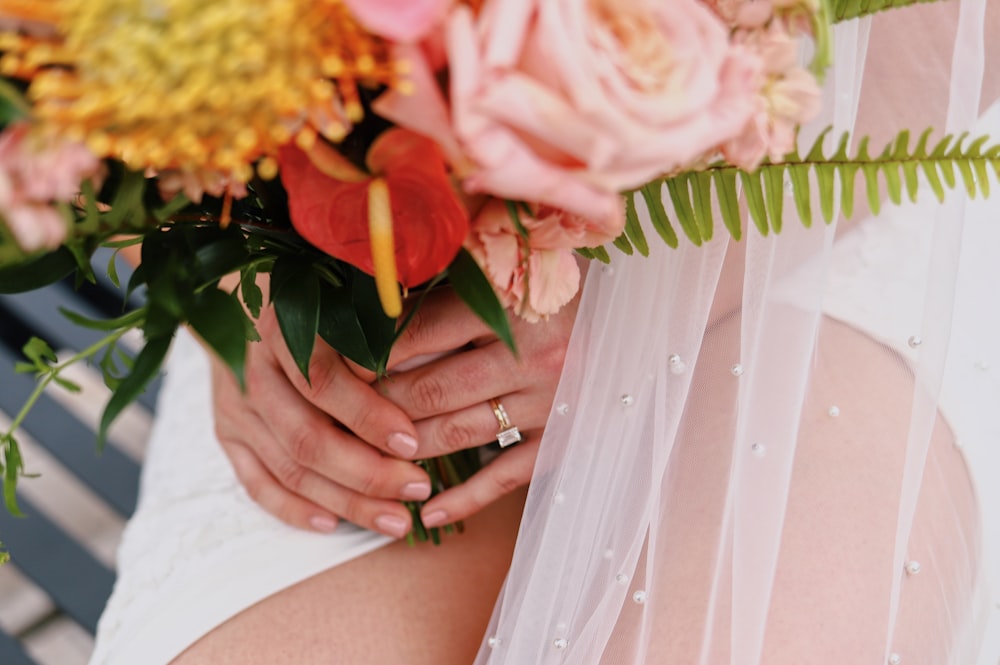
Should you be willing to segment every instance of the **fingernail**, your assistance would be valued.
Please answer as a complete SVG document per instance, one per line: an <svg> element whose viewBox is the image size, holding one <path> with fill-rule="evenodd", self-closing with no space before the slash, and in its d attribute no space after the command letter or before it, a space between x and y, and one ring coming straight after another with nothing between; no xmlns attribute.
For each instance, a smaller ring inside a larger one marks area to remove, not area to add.
<svg viewBox="0 0 1000 665"><path fill-rule="evenodd" d="M390 435L388 439L388 448L396 454L402 457L411 457L416 453L418 446L416 439L408 434L397 432Z"/></svg>
<svg viewBox="0 0 1000 665"><path fill-rule="evenodd" d="M443 525L448 522L448 516L446 512L442 510L436 510L422 516L422 521L425 527L435 527Z"/></svg>
<svg viewBox="0 0 1000 665"><path fill-rule="evenodd" d="M324 516L317 516L312 518L308 521L315 530L327 533L335 531L338 525L338 523L336 519Z"/></svg>
<svg viewBox="0 0 1000 665"><path fill-rule="evenodd" d="M427 500L431 493L431 487L430 482L422 481L420 482L412 482L404 485L400 493L400 498L404 500L419 501Z"/></svg>
<svg viewBox="0 0 1000 665"><path fill-rule="evenodd" d="M395 515L386 514L380 516L375 519L375 525L381 531L397 538L401 538L406 535L409 528L408 522L404 519Z"/></svg>

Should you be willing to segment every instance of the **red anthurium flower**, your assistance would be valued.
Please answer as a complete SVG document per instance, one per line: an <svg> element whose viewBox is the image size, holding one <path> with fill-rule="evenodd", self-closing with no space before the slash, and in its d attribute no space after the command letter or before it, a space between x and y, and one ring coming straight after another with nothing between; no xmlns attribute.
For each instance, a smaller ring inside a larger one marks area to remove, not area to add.
<svg viewBox="0 0 1000 665"><path fill-rule="evenodd" d="M384 132L369 148L367 163L372 175L362 173L328 147L318 145L308 153L292 145L283 146L279 156L281 178L289 197L289 206L293 227L309 242L323 251L375 276L384 307L390 315L398 315L398 306L390 304L393 291L398 302L398 281L405 287L416 286L429 280L447 267L462 246L469 229L468 215L448 179L443 155L434 141L407 130L395 128Z"/></svg>

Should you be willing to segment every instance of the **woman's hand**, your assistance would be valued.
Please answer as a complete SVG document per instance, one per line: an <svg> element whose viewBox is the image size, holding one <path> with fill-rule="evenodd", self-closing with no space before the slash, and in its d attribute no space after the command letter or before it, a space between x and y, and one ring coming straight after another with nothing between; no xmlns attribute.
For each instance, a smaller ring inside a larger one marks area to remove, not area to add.
<svg viewBox="0 0 1000 665"><path fill-rule="evenodd" d="M488 401L495 398L502 403L513 425L518 427L524 440L505 450L471 479L434 497L424 505L420 516L427 527L438 526L465 518L530 480L543 428L547 421L560 375L578 303L577 298L549 320L533 324L511 316L519 355L517 359L450 290L444 289L429 295L394 347L389 367L392 377L374 385L415 421L419 450L410 458L423 459L485 444L497 439L498 421ZM394 368L426 355L459 348L465 349L406 371L392 372ZM366 380L373 380L372 375L353 367Z"/></svg>
<svg viewBox="0 0 1000 665"><path fill-rule="evenodd" d="M399 500L423 500L431 493L427 474L413 463L396 458L416 455L418 431L408 416L348 369L341 357L318 339L310 367L311 384L305 381L286 348L272 309L263 311L257 326L263 341L249 346L246 372L247 392L243 394L228 369L213 357L212 378L216 433L239 478L252 498L271 514L294 526L326 532L335 530L339 517L394 537L402 537L411 529L411 516Z"/></svg>

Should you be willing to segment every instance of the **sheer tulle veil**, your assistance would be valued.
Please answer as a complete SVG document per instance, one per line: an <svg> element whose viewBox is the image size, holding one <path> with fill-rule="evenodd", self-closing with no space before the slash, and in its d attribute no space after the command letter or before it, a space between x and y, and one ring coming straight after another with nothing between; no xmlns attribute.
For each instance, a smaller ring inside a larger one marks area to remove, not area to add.
<svg viewBox="0 0 1000 665"><path fill-rule="evenodd" d="M939 204L922 175L919 201L868 213L863 185L857 188L855 218L804 229L786 196L784 231L766 238L751 230L739 244L721 233L699 249L684 241L677 251L653 244L649 259L614 257L611 265L591 267L561 384L541 447L512 566L477 664L588 663L778 664L806 662L995 665L1000 655L1000 327L1000 192L984 202L957 190ZM823 115L799 137L806 150L824 126L871 135L877 147L902 128L1000 134L997 75L1000 2L965 0L916 6L836 26L834 67L827 79Z"/></svg>

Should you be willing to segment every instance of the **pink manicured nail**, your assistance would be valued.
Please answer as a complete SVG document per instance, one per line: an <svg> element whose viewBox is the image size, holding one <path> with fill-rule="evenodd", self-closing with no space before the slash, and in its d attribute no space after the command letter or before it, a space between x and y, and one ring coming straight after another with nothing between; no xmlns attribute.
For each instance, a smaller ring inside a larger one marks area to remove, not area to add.
<svg viewBox="0 0 1000 665"><path fill-rule="evenodd" d="M423 501L430 497L431 490L431 486L429 482L424 481L420 482L412 482L404 485L400 493L400 498L404 500L415 501Z"/></svg>
<svg viewBox="0 0 1000 665"><path fill-rule="evenodd" d="M446 512L442 510L436 510L422 516L422 521L425 527L435 527L443 525L448 522L448 516Z"/></svg>
<svg viewBox="0 0 1000 665"><path fill-rule="evenodd" d="M375 520L375 525L381 531L397 538L401 538L406 535L409 528L408 522L403 518L393 515L387 514L379 516Z"/></svg>
<svg viewBox="0 0 1000 665"><path fill-rule="evenodd" d="M388 448L396 454L402 457L410 457L416 453L418 446L416 439L408 434L397 432L390 435L387 442Z"/></svg>
<svg viewBox="0 0 1000 665"><path fill-rule="evenodd" d="M333 518L322 516L311 517L309 521L310 524L315 530L327 533L335 531L338 525L337 520Z"/></svg>

